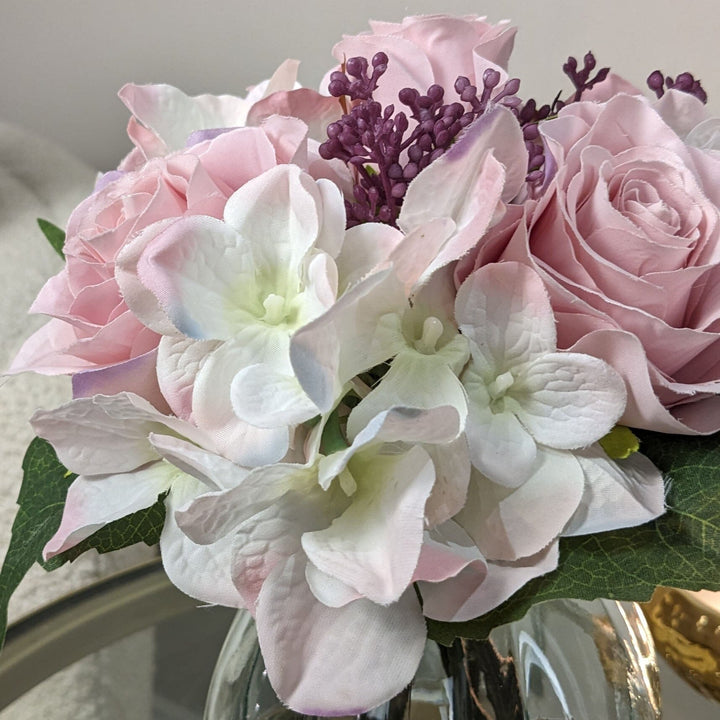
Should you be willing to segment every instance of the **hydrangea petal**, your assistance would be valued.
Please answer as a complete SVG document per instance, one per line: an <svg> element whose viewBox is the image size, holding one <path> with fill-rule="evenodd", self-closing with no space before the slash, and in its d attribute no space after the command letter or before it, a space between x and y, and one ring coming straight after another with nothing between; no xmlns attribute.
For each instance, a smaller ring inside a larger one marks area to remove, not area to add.
<svg viewBox="0 0 720 720"><path fill-rule="evenodd" d="M586 476L585 490L578 509L562 533L566 536L608 531L637 525L651 521L665 512L665 498L662 474L646 456L636 452L625 459L613 461L596 445L575 454Z"/></svg>
<svg viewBox="0 0 720 720"><path fill-rule="evenodd" d="M514 366L527 362L555 349L556 338L554 317L546 290L539 276L527 267L515 262L505 262L486 265L472 273L458 290L456 302L456 319L463 334L474 342L473 359L478 366L492 372L511 370Z"/></svg>
<svg viewBox="0 0 720 720"><path fill-rule="evenodd" d="M321 570L345 583L375 602L386 604L397 600L411 581L422 543L425 504L435 479L434 467L430 458L418 445L402 455L363 457L351 462L350 467L358 485L349 508L326 529L303 534L302 544L309 560Z"/></svg>
<svg viewBox="0 0 720 720"><path fill-rule="evenodd" d="M385 608L362 598L339 608L330 608L319 602L309 589L305 577L305 560L300 556L295 556L276 568L263 585L258 601L256 617L260 646L271 683L281 700L301 713L309 715L356 715L393 697L409 683L416 671L425 646L426 632L424 619L413 589L407 590L397 602ZM302 658L302 662L288 663L287 658Z"/></svg>
<svg viewBox="0 0 720 720"><path fill-rule="evenodd" d="M522 367L511 392L518 404L517 417L539 443L559 449L575 449L588 446L610 431L624 411L626 399L625 385L619 375L603 361L590 356L572 353L549 353Z"/></svg>
<svg viewBox="0 0 720 720"><path fill-rule="evenodd" d="M585 475L579 462L572 453L541 449L533 472L524 484L515 489L509 489L495 483L477 472L471 479L467 503L456 519L477 544L482 553L490 560L512 561L534 555L555 540L578 508L584 493Z"/></svg>
<svg viewBox="0 0 720 720"><path fill-rule="evenodd" d="M208 488L204 484L187 475L182 475L175 479L166 500L166 518L160 540L160 550L164 569L170 581L184 593L207 603L214 603L230 607L244 607L244 603L232 581L231 572L233 552L232 538L222 538L212 545L196 545L181 531L174 518L175 512Z"/></svg>
<svg viewBox="0 0 720 720"><path fill-rule="evenodd" d="M95 477L78 476L69 488L60 526L43 550L43 557L47 559L65 551L82 541L107 524L134 512L145 509L153 505L161 494L168 490L179 474L178 470L165 463L155 462L132 472L112 474Z"/></svg>

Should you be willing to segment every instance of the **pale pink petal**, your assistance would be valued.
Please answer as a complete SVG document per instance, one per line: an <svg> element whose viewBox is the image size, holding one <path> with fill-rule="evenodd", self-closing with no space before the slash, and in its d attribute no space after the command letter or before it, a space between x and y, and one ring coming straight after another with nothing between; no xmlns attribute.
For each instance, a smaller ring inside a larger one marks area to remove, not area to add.
<svg viewBox="0 0 720 720"><path fill-rule="evenodd" d="M474 619L496 608L529 581L554 570L558 564L558 544L557 541L536 555L514 563L500 564L487 562L487 573L482 579L472 565L462 571L456 576L436 585L423 583L424 611L427 617L443 621L460 622Z"/></svg>
<svg viewBox="0 0 720 720"><path fill-rule="evenodd" d="M158 347L156 373L159 386L173 413L178 417L190 421L192 416L192 396L195 379L201 367L211 354L220 345L220 341L196 341L181 334L162 336Z"/></svg>
<svg viewBox="0 0 720 720"><path fill-rule="evenodd" d="M49 375L70 374L95 367L94 363L65 352L77 342L78 338L74 327L65 321L53 318L34 333L26 340L13 360L7 372L10 374L31 371Z"/></svg>
<svg viewBox="0 0 720 720"><path fill-rule="evenodd" d="M46 560L74 546L107 524L135 512L152 506L161 494L167 491L178 475L178 471L165 463L153 462L145 467L126 473L110 474L94 477L78 476L68 489L61 525L42 551Z"/></svg>
<svg viewBox="0 0 720 720"><path fill-rule="evenodd" d="M349 604L347 603L363 598L362 594L352 588L334 577L323 572L314 566L312 563L308 562L306 566L306 580L313 594L320 602L329 607L337 608Z"/></svg>
<svg viewBox="0 0 720 720"><path fill-rule="evenodd" d="M433 583L438 583L456 575L462 570L473 563L477 563L482 567L481 574L484 578L485 560L476 545L465 531L456 523L451 520L442 525L426 532L418 563L413 578L413 582L422 581Z"/></svg>
<svg viewBox="0 0 720 720"><path fill-rule="evenodd" d="M72 376L73 398L88 397L95 395L112 395L125 391L133 393L142 397L152 404L157 410L163 413L170 413L171 410L158 384L158 378L156 370L157 358L157 350L152 350L124 362L116 364L106 368L77 372Z"/></svg>
<svg viewBox="0 0 720 720"><path fill-rule="evenodd" d="M362 598L339 608L326 607L315 598L305 581L305 562L303 557L295 556L276 568L263 585L258 601L256 617L260 646L270 680L280 699L298 712L309 715L356 715L393 697L409 683L416 671L424 649L426 636L425 623L412 587L395 603L385 608ZM288 657L301 660L289 663Z"/></svg>

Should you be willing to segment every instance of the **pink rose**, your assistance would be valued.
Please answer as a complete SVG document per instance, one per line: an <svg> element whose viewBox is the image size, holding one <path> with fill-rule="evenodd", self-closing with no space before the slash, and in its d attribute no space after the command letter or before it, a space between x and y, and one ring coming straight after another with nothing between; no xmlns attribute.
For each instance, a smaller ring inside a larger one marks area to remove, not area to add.
<svg viewBox="0 0 720 720"><path fill-rule="evenodd" d="M79 205L69 219L64 250L67 265L44 285L30 311L50 315L52 319L24 343L9 372L35 371L44 374L73 374L74 396L132 391L155 403L160 408L166 408L157 388L154 354L160 337L141 323L128 307L115 279L115 260L126 243L151 224L189 215L209 215L221 219L227 199L247 181L279 163L288 163L305 140L307 127L299 119L272 117L260 128L239 128L163 158L154 158L135 171L110 173L102 179L96 192Z"/></svg>
<svg viewBox="0 0 720 720"><path fill-rule="evenodd" d="M720 427L720 156L688 145L664 121L656 108L642 97L620 94L605 103L582 102L569 105L554 119L541 124L541 131L559 167L553 182L537 203L513 209L487 239L474 264L502 259L527 261L541 273L548 287L556 316L559 347L604 358L622 374L628 387L628 406L622 421L631 426L673 433L712 433ZM679 103L695 108L697 99L673 91L676 117ZM458 271L460 279L473 264L466 260Z"/></svg>
<svg viewBox="0 0 720 720"><path fill-rule="evenodd" d="M384 106L398 103L397 94L403 87L411 87L423 92L434 83L441 85L451 97L456 78L461 75L468 77L472 84L482 84L482 74L488 67L502 71L502 79L506 79L505 71L513 46L516 29L504 21L494 25L477 16L453 17L441 15L405 17L401 23L370 21L371 32L343 38L333 49L333 55L340 62L355 55L369 59L380 50L389 56L388 70L372 97ZM320 88L325 91L328 83L329 73Z"/></svg>

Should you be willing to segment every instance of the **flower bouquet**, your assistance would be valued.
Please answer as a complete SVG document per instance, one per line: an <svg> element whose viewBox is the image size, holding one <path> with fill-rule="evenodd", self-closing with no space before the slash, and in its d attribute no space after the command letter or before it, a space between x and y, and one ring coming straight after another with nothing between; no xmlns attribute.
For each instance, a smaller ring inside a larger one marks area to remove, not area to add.
<svg viewBox="0 0 720 720"><path fill-rule="evenodd" d="M544 104L522 96L520 81L506 73L516 29L472 17L427 16L371 24L371 32L342 39L332 51L337 62L317 91L296 85L297 62L289 61L245 96L187 96L167 85L125 86L119 94L132 115L127 129L135 148L71 215L65 232L43 221L41 227L66 264L42 289L31 309L52 318L23 345L9 371L72 375L73 401L35 414L14 532L0 580L2 605L36 559L50 570L92 548L104 553L136 542L159 543L165 571L175 585L201 602L247 609L254 617L268 676L282 701L302 713L344 715L374 707L402 690L413 677L427 639L484 638L493 626L522 616L532 603L560 597L646 600L656 585L720 589L720 458L715 433L720 427L720 121L706 118L704 90L692 75L651 73L645 93L597 64L591 53L562 67L572 87Z"/></svg>

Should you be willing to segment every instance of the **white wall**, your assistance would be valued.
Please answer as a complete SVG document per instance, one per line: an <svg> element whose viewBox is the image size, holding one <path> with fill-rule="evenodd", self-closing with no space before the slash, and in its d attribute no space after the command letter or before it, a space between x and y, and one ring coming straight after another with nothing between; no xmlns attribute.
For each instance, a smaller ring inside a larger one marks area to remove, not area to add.
<svg viewBox="0 0 720 720"><path fill-rule="evenodd" d="M591 2L572 0L412 0L402 3L389 0L194 0L0 0L0 117L57 140L97 168L110 169L130 146L124 135L127 113L114 94L124 82L169 82L192 94L204 92L242 92L245 87L269 75L285 57L302 59L301 82L314 88L332 61L329 50L342 33L364 30L368 17L397 20L406 14L434 12L487 14L492 21L510 17L520 28L511 70L524 81L525 93L549 99L567 83L559 68L569 53L580 57L590 48L601 62L639 84L657 66L672 76L687 69L701 78L709 94L711 107L720 112L720 74L717 70L719 54L720 6L716 0L598 0Z"/></svg>

